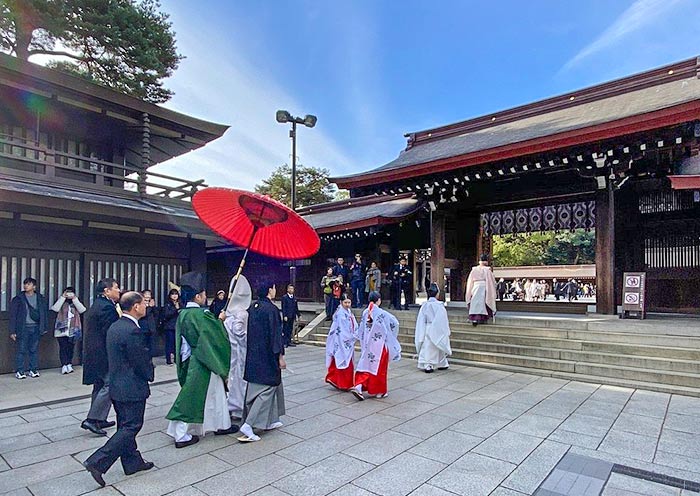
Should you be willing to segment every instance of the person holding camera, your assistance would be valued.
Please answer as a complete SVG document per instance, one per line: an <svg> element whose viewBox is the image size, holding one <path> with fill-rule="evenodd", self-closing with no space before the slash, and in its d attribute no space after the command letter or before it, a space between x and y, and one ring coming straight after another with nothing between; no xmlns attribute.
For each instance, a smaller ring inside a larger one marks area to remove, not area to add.
<svg viewBox="0 0 700 496"><path fill-rule="evenodd" d="M37 285L36 279L28 277L23 280L23 292L13 298L10 303L9 314L9 326L10 338L18 344L15 359L16 379L24 379L28 376L34 378L39 377L38 368L38 345L40 336L47 332L48 316L48 308L45 297L36 291Z"/></svg>
<svg viewBox="0 0 700 496"><path fill-rule="evenodd" d="M61 374L68 374L74 372L72 364L75 342L81 338L82 334L82 327L80 315L86 311L86 307L81 303L77 296L73 287L67 287L51 308L57 315L54 328L54 337L56 337L59 345L59 356L62 367Z"/></svg>

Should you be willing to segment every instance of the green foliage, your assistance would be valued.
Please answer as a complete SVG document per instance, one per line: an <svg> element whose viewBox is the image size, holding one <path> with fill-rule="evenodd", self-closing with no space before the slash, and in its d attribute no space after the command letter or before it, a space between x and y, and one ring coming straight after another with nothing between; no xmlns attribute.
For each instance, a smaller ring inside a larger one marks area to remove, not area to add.
<svg viewBox="0 0 700 496"><path fill-rule="evenodd" d="M577 230L573 232L558 232L548 231L543 233L519 234L510 234L493 237L493 258L495 266L528 266L574 264L588 264L595 263L595 231Z"/></svg>
<svg viewBox="0 0 700 496"><path fill-rule="evenodd" d="M155 103L166 102L173 93L163 86L163 79L169 77L178 66L182 56L177 53L175 35L167 14L161 12L158 0L0 0L0 50L14 55L24 60L36 55L57 56L59 60L52 61L48 66L72 73L124 93Z"/></svg>
<svg viewBox="0 0 700 496"><path fill-rule="evenodd" d="M330 170L323 168L308 167L297 165L296 170L296 206L301 207L328 202L338 199L342 199L343 194L347 195L347 192L338 191L336 187L328 182ZM273 171L269 177L263 180L261 184L255 186L255 192L269 196L291 207L291 166L284 164Z"/></svg>

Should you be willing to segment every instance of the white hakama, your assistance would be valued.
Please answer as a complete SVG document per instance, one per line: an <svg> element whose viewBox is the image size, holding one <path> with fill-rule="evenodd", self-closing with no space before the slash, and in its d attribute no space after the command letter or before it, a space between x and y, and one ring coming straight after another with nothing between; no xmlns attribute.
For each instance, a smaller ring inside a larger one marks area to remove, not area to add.
<svg viewBox="0 0 700 496"><path fill-rule="evenodd" d="M214 432L218 430L225 430L231 428L231 422L228 410L225 387L222 378L212 372L210 378L205 402L203 424L186 423L181 421L169 421L167 430L167 434L175 439L176 442L185 442L191 439L192 435L203 436L209 432Z"/></svg>

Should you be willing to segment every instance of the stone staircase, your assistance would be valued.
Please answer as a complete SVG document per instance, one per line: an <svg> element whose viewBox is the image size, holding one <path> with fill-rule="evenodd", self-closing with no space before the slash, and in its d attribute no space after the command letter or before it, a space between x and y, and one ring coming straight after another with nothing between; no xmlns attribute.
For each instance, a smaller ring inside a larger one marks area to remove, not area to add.
<svg viewBox="0 0 700 496"><path fill-rule="evenodd" d="M700 319L687 326L691 330L695 322L699 325L696 332L682 332L674 334L674 326L660 320L654 325L642 325L637 321L599 320L547 317L498 317L496 323L474 327L469 323L464 310L449 310L453 354L450 360L455 363L549 376L567 379L631 387L663 392L700 396ZM399 339L405 358L415 356L414 333L417 310L391 311L400 321ZM305 337L304 342L324 347L329 326L329 322L322 322Z"/></svg>

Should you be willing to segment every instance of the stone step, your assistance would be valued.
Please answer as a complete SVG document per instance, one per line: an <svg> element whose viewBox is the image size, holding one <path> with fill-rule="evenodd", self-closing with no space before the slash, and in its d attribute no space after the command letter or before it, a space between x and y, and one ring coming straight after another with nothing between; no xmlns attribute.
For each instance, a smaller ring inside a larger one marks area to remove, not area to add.
<svg viewBox="0 0 700 496"><path fill-rule="evenodd" d="M537 347L456 339L451 339L453 349L490 352L496 353L562 360L576 362L583 362L599 364L618 365L640 368L664 370L700 374L700 362L677 357L659 358L653 355L642 356L600 351L565 350L543 347ZM400 338L401 345L412 344L413 341Z"/></svg>
<svg viewBox="0 0 700 496"><path fill-rule="evenodd" d="M528 344L532 342L527 340L540 340L549 347L569 349L583 349L583 345L577 343L591 343L591 350L597 346L604 348L608 342L622 346L637 346L643 348L630 354L645 354L643 347L653 347L673 349L685 349L690 352L683 358L692 359L700 359L700 338L684 336L633 334L621 332L564 330L560 329L516 328L497 325L461 326L450 323L452 335L474 340L489 339L493 342L503 342L515 344ZM399 335L414 335L416 324L400 326ZM325 322L314 331L327 333L329 329L329 324ZM592 343L601 343L596 346Z"/></svg>
<svg viewBox="0 0 700 496"><path fill-rule="evenodd" d="M453 332L451 336L452 347L462 349L534 356L544 358L550 358L597 363L614 364L700 373L700 349L694 349L654 346L618 344L556 339L501 335L490 335L479 333L469 333ZM402 343L413 343L413 335L400 334L399 338ZM325 342L327 330L317 330L320 339Z"/></svg>
<svg viewBox="0 0 700 496"><path fill-rule="evenodd" d="M572 373L579 373L609 377L692 387L700 384L700 367L697 362L686 360L662 359L654 357L641 357L604 353L581 352L496 344L452 341L453 353L452 357L470 361L492 363ZM400 339L403 350L411 354L415 353L414 343L402 335ZM325 336L316 333L312 339L319 343L325 343Z"/></svg>
<svg viewBox="0 0 700 496"><path fill-rule="evenodd" d="M671 394L677 394L700 397L700 381L696 380L695 384L688 386L655 382L648 382L642 380L583 373L583 367L574 372L534 368L530 366L524 366L451 357L450 362L455 364L492 369L516 373L522 373L568 380L611 385L622 387L635 388ZM311 340L304 343L313 346L325 346L325 341L315 341ZM404 351L403 356L410 359L414 353Z"/></svg>
<svg viewBox="0 0 700 496"><path fill-rule="evenodd" d="M700 387L674 385L654 382L646 382L635 379L633 380L622 378L585 374L578 371L576 373L562 372L541 369L539 370L526 367L481 362L459 359L450 359L451 363L484 368L487 368L516 373L536 374L536 375L584 382L604 384L623 387L653 391L670 394L678 394L697 397L700 397Z"/></svg>

